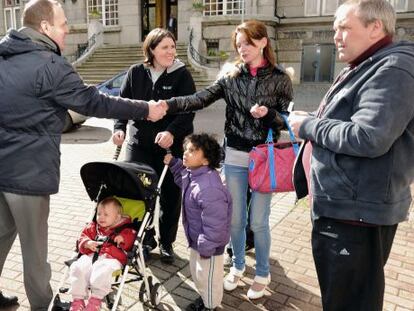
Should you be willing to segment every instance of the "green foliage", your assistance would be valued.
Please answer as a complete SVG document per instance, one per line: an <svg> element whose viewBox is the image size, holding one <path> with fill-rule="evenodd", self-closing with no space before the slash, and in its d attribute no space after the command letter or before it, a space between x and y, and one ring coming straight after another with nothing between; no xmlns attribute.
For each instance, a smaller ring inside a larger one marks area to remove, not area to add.
<svg viewBox="0 0 414 311"><path fill-rule="evenodd" d="M229 56L227 52L225 51L220 50L220 51L213 50L209 50L207 53L208 56L211 57L220 58L222 60L226 60L228 57Z"/></svg>
<svg viewBox="0 0 414 311"><path fill-rule="evenodd" d="M94 18L98 19L101 18L102 14L101 12L96 9L94 9L89 12L89 16L90 18Z"/></svg>
<svg viewBox="0 0 414 311"><path fill-rule="evenodd" d="M198 11L202 11L204 10L204 6L203 1L193 1L192 5L193 9Z"/></svg>

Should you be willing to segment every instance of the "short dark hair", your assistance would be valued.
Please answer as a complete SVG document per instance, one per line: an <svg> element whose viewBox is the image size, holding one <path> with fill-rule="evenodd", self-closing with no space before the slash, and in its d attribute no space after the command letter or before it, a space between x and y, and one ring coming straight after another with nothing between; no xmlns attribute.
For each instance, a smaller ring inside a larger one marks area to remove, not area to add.
<svg viewBox="0 0 414 311"><path fill-rule="evenodd" d="M174 35L169 31L165 29L161 28L155 28L147 35L144 41L143 46L143 51L145 59L144 60L144 64L148 66L153 66L154 64L154 56L151 50L155 49L162 40L167 37L172 39L176 45L176 41Z"/></svg>
<svg viewBox="0 0 414 311"><path fill-rule="evenodd" d="M200 133L198 134L191 134L187 136L184 140L184 146L191 142L196 149L200 149L203 151L204 157L208 160L209 164L208 166L213 169L216 169L220 167L220 163L222 158L222 154L221 147L214 135L212 135L205 133Z"/></svg>
<svg viewBox="0 0 414 311"><path fill-rule="evenodd" d="M56 6L62 6L59 2L55 0L31 0L25 5L24 10L22 16L23 22L23 26L38 30L40 29L40 25L42 21L48 21L52 26L54 22L54 10Z"/></svg>

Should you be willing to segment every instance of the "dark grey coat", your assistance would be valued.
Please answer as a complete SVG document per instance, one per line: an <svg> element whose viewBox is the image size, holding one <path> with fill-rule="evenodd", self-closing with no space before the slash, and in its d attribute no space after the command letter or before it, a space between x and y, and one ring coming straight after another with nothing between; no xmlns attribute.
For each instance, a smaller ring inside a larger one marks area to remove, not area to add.
<svg viewBox="0 0 414 311"><path fill-rule="evenodd" d="M377 52L354 69L328 93L326 108L320 117L310 117L305 120L300 128L299 137L312 141L313 150L311 161L310 183L312 190L314 211L316 215L345 220L353 220L382 225L393 225L406 219L411 201L410 185L414 180L414 51L414 43L399 42ZM300 198L307 193L302 164L299 159L295 168L295 187Z"/></svg>
<svg viewBox="0 0 414 311"><path fill-rule="evenodd" d="M65 114L68 108L82 114L100 117L135 119L146 118L148 114L148 105L144 102L121 99L100 94L94 86L86 86L70 64L60 55L58 49L45 45L33 42L29 37L20 32L12 30L0 41L0 191L22 194L35 195L43 195L52 194L58 192L60 157L60 146L61 134L64 124Z"/></svg>

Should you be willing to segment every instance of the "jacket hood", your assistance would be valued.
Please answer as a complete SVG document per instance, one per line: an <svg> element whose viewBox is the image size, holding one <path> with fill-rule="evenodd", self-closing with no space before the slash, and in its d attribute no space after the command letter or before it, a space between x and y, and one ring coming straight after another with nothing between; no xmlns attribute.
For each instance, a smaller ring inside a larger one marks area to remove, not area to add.
<svg viewBox="0 0 414 311"><path fill-rule="evenodd" d="M0 56L5 57L29 52L39 50L53 50L51 46L44 44L35 43L29 36L22 31L10 30L6 36L0 41ZM59 54L58 50L53 51ZM39 36L43 36L40 34L39 32Z"/></svg>
<svg viewBox="0 0 414 311"><path fill-rule="evenodd" d="M376 53L363 62L365 64L369 64L378 60L382 59L387 56L393 54L403 54L413 59L411 63L412 64L414 64L414 44L413 42L405 41L401 41L393 43L392 44L380 50Z"/></svg>
<svg viewBox="0 0 414 311"><path fill-rule="evenodd" d="M185 67L185 64L178 59L175 59L173 63L170 67L167 68L167 73L171 73L178 69L182 67Z"/></svg>

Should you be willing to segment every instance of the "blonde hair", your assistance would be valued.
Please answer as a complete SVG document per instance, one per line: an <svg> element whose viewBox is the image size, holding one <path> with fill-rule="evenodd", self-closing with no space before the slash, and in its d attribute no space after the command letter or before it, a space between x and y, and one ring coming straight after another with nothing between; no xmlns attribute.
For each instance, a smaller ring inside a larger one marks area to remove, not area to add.
<svg viewBox="0 0 414 311"><path fill-rule="evenodd" d="M381 21L383 25L383 30L385 34L390 36L394 36L395 32L396 22L396 15L395 11L393 7L388 1L382 0L348 0L338 7L337 12L345 7L351 7L355 8L355 14L361 21L365 26L377 20ZM336 12L335 16L336 18L337 14Z"/></svg>
<svg viewBox="0 0 414 311"><path fill-rule="evenodd" d="M108 197L99 202L98 207L104 208L109 205L111 204L116 207L120 215L121 213L122 215L122 205L119 200L113 197Z"/></svg>

